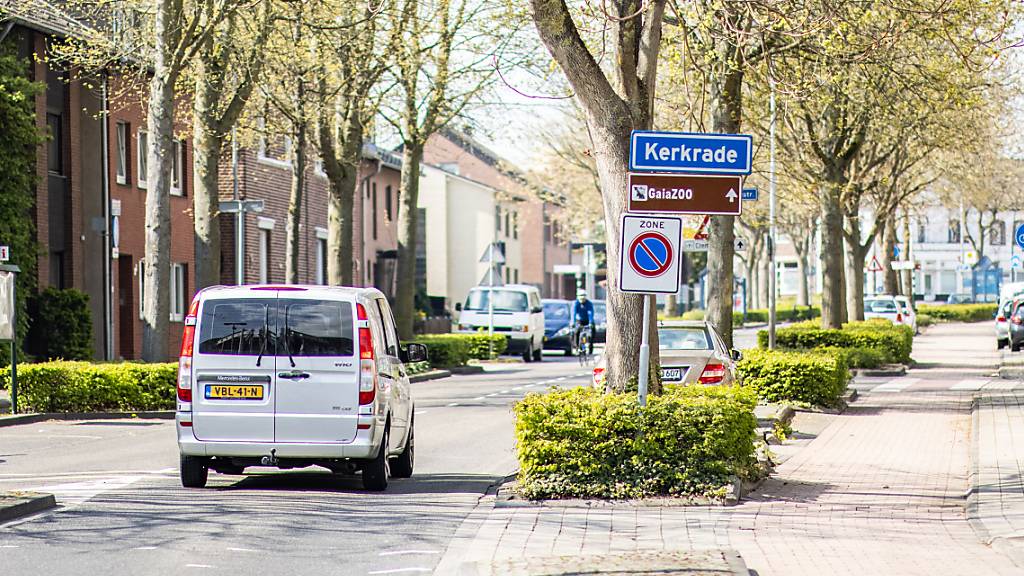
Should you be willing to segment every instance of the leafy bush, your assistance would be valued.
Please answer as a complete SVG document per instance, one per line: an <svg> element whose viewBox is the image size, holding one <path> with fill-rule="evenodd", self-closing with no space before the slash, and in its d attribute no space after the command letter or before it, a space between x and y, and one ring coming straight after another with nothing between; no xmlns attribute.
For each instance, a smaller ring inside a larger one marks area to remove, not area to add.
<svg viewBox="0 0 1024 576"><path fill-rule="evenodd" d="M776 330L776 343L781 348L788 349L839 348L868 348L878 350L886 354L888 361L904 363L909 362L913 339L913 331L909 326L895 325L884 319L846 323L842 329L821 329L817 322L804 322ZM763 349L767 348L767 330L758 332L759 347Z"/></svg>
<svg viewBox="0 0 1024 576"><path fill-rule="evenodd" d="M845 391L850 376L845 354L826 350L809 352L776 350L753 350L747 352L737 366L737 374L742 385L756 391L758 397L769 402L800 402L822 406L835 406Z"/></svg>
<svg viewBox="0 0 1024 576"><path fill-rule="evenodd" d="M18 365L19 409L28 412L70 412L162 410L175 408L177 363L148 364L132 363L95 364L86 362L56 361L42 363ZM0 369L0 385L9 387L10 367Z"/></svg>
<svg viewBox="0 0 1024 576"><path fill-rule="evenodd" d="M982 303L980 304L962 304L934 305L920 304L917 308L919 314L923 314L937 320L963 322L977 322L993 319L998 307L998 303ZM920 316L918 321L920 325Z"/></svg>
<svg viewBox="0 0 1024 576"><path fill-rule="evenodd" d="M92 327L88 294L75 289L57 289L49 287L30 300L29 309L32 320L28 336L28 352L41 359L87 360L93 357L92 342Z"/></svg>
<svg viewBox="0 0 1024 576"><path fill-rule="evenodd" d="M548 394L531 394L515 405L517 453L520 466L519 488L524 495L532 499L559 497L633 498L655 495L721 494L731 475L749 477L755 462L754 434L757 424L753 411L756 400L753 394L739 387L679 387L663 395L650 397L646 408L640 409L633 394L605 394L588 387L554 391Z"/></svg>
<svg viewBox="0 0 1024 576"><path fill-rule="evenodd" d="M706 319L706 310L702 309L692 309L682 314L682 316L676 317L666 317L662 319L669 320L701 321ZM733 312L733 326L743 326L743 315L738 312ZM751 321L749 317L747 321Z"/></svg>
<svg viewBox="0 0 1024 576"><path fill-rule="evenodd" d="M423 344L428 348L428 362L435 367L450 367L466 365L471 357L470 339L461 335L453 334L421 335L411 341Z"/></svg>
<svg viewBox="0 0 1024 576"><path fill-rule="evenodd" d="M879 368L891 361L884 351L871 348L856 347L858 348L820 348L813 351L828 354L838 354L843 356L848 367L852 369L856 368L871 369Z"/></svg>
<svg viewBox="0 0 1024 576"><path fill-rule="evenodd" d="M918 327L927 327L935 324L936 320L931 314L918 313L916 321Z"/></svg>
<svg viewBox="0 0 1024 576"><path fill-rule="evenodd" d="M418 362L406 363L405 366L407 375L411 376L427 372L431 370L431 366L429 362L423 361L425 362Z"/></svg>
<svg viewBox="0 0 1024 576"><path fill-rule="evenodd" d="M505 352L507 345L507 340L506 336L499 334L491 336L485 333L479 333L477 334L457 334L453 336L467 339L469 344L469 353L471 359L484 360L499 358L498 357Z"/></svg>

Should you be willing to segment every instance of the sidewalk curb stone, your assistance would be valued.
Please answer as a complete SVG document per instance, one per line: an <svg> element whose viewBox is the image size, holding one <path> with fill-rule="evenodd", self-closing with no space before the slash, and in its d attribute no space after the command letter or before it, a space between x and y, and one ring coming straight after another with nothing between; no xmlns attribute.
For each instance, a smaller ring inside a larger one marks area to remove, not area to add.
<svg viewBox="0 0 1024 576"><path fill-rule="evenodd" d="M0 493L0 525L11 521L56 507L56 501L54 495L31 492L19 492L15 493Z"/></svg>
<svg viewBox="0 0 1024 576"><path fill-rule="evenodd" d="M22 414L11 416L0 416L0 427L37 423L48 420L83 420L106 419L175 419L175 410L163 410L158 411L114 412L89 412L83 413L79 412L69 413L40 413Z"/></svg>
<svg viewBox="0 0 1024 576"><path fill-rule="evenodd" d="M409 376L409 383L415 383L439 379L446 378L452 375L452 372L448 370L433 370Z"/></svg>

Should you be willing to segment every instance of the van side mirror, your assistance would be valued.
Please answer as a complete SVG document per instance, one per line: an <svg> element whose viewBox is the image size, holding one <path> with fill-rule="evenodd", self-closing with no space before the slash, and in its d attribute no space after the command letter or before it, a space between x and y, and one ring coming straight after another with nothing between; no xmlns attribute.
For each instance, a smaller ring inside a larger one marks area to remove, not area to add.
<svg viewBox="0 0 1024 576"><path fill-rule="evenodd" d="M741 352L740 351L736 349L732 349L730 352L730 356L732 360L737 362L741 360L743 356Z"/></svg>
<svg viewBox="0 0 1024 576"><path fill-rule="evenodd" d="M406 363L423 362L428 361L428 351L426 345L419 343L407 343L402 349L401 360Z"/></svg>
<svg viewBox="0 0 1024 576"><path fill-rule="evenodd" d="M531 309L531 313L541 313L543 312L543 308L539 306L538 307L534 307Z"/></svg>
<svg viewBox="0 0 1024 576"><path fill-rule="evenodd" d="M462 308L462 303L460 302L456 302L455 305L455 311L460 312L461 312Z"/></svg>

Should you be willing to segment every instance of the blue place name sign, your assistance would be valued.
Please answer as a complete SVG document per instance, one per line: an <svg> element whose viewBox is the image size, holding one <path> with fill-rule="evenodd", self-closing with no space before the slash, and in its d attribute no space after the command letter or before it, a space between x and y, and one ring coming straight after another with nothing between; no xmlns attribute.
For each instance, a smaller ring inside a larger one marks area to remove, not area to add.
<svg viewBox="0 0 1024 576"><path fill-rule="evenodd" d="M752 139L751 135L640 131L635 131L631 133L630 152L630 171L735 174L747 174L751 173Z"/></svg>
<svg viewBox="0 0 1024 576"><path fill-rule="evenodd" d="M758 188L743 188L742 190L741 197L743 201L758 201Z"/></svg>

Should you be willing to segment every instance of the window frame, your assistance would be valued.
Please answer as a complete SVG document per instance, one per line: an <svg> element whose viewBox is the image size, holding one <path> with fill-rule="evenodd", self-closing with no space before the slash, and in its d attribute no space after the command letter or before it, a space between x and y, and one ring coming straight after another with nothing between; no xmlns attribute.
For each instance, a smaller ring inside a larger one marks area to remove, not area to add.
<svg viewBox="0 0 1024 576"><path fill-rule="evenodd" d="M145 282L146 264L145 259L140 259L137 265L138 283L139 293L138 316L140 320L144 319L145 299Z"/></svg>
<svg viewBox="0 0 1024 576"><path fill-rule="evenodd" d="M137 132L138 150L137 157L137 175L136 180L138 189L147 189L148 185L147 177L148 159L148 132L140 127Z"/></svg>
<svg viewBox="0 0 1024 576"><path fill-rule="evenodd" d="M170 294L170 311L169 320L172 322L183 322L186 310L186 293L185 295L187 281L186 276L186 264L178 262L172 262L170 268L169 286Z"/></svg>
<svg viewBox="0 0 1024 576"><path fill-rule="evenodd" d="M172 161L171 172L170 195L182 197L185 196L184 191L184 184L183 154L184 146L183 141L176 139L172 139Z"/></svg>
<svg viewBox="0 0 1024 576"><path fill-rule="evenodd" d="M271 238L272 228L267 228L259 227L258 253L258 284L266 284L270 283L271 261L270 251L271 247Z"/></svg>
<svg viewBox="0 0 1024 576"><path fill-rule="evenodd" d="M129 165L130 157L130 136L131 131L129 123L124 121L118 121L115 128L116 148L116 157L117 161L115 182L120 185L127 185L130 180L130 169Z"/></svg>

